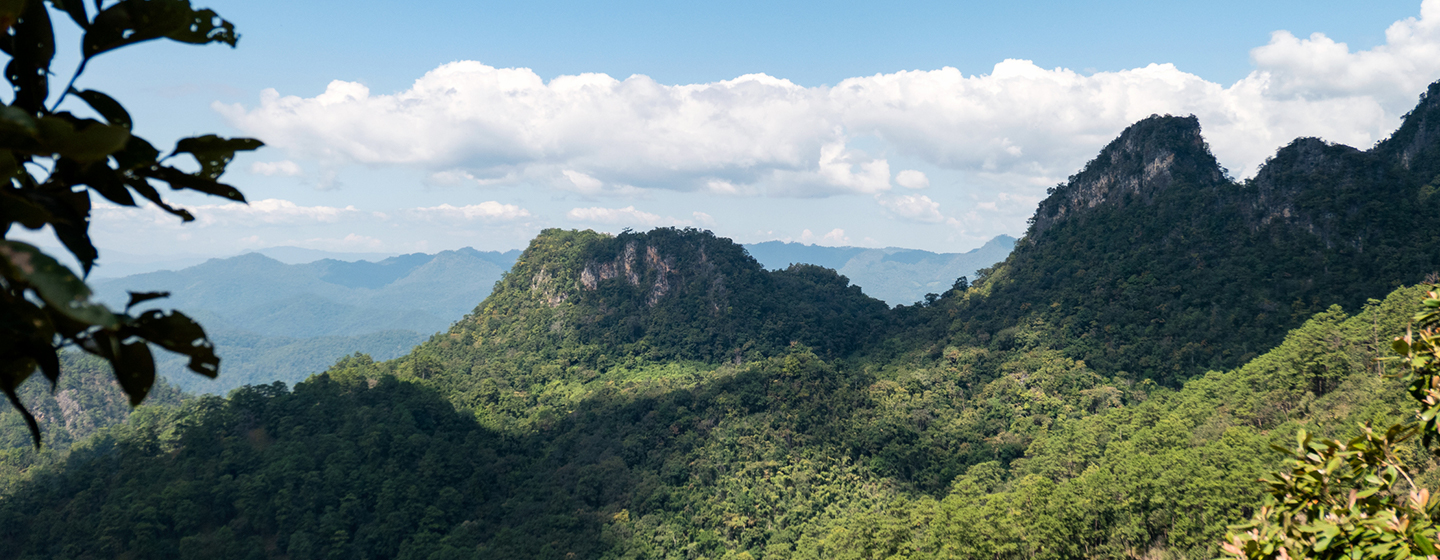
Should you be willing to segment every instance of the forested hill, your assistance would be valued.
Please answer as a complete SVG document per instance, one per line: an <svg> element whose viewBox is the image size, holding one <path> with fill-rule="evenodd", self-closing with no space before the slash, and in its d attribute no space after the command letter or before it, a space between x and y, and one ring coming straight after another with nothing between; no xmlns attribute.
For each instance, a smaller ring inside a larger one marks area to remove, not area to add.
<svg viewBox="0 0 1440 560"><path fill-rule="evenodd" d="M1268 446L1292 442L1300 427L1327 437L1354 437L1366 423L1383 426L1413 415L1396 362L1377 363L1417 309L1422 291L1411 285L1440 267L1438 185L1440 89L1437 84L1392 138L1365 152L1305 138L1283 149L1251 181L1230 181L1211 156L1194 118L1153 117L1134 124L1042 204L1026 236L1006 261L924 305L886 308L832 270L808 265L767 272L738 245L704 231L667 229L618 235L552 230L541 233L474 312L403 357L382 362L356 354L291 389L280 382L150 410L78 442L67 456L36 457L27 447L0 450L0 550L19 558L542 558L769 559L890 558L1216 558L1220 536L1263 502L1260 476L1278 465ZM1417 459L1416 484L1435 489L1440 471ZM1422 458L1418 442L1396 452Z"/></svg>
<svg viewBox="0 0 1440 560"><path fill-rule="evenodd" d="M676 360L712 363L739 362L780 353L793 344L806 345L825 357L843 357L884 338L887 326L887 305L866 295L832 270L812 265L795 265L780 271L766 271L737 244L704 231L660 228L647 233L628 232L613 236L587 231L545 230L535 239L476 310L416 350L412 357L424 371L436 368L422 365L436 359L443 370L471 378L495 376L508 382L543 382L621 366Z"/></svg>
<svg viewBox="0 0 1440 560"><path fill-rule="evenodd" d="M1352 308L1399 285L1419 282L1440 265L1440 196L1435 196L1440 174L1440 86L1433 84L1393 137L1366 152L1305 137L1283 148L1250 179L1239 183L1228 179L1205 144L1195 117L1152 116L1129 127L1081 171L1054 189L1039 207L1028 232L1005 262L985 272L980 289L971 294L947 294L943 316L952 344L985 346L994 337L1008 338L1037 326L1070 356L1106 372L1170 383L1211 370L1232 368L1276 345L1283 333L1332 303Z"/></svg>

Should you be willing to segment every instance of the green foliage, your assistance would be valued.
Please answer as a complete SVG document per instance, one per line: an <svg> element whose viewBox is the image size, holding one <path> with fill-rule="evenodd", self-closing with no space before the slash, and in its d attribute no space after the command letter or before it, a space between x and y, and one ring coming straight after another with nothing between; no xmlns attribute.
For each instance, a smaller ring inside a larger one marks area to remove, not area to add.
<svg viewBox="0 0 1440 560"><path fill-rule="evenodd" d="M383 363L356 354L289 392L274 386L242 389L225 401L211 397L141 415L78 446L66 463L33 468L0 499L0 547L38 557L209 554L216 557L349 555L404 558L444 554L465 558L724 558L817 558L1122 557L1152 554L1212 558L1225 527L1244 519L1265 493L1255 482L1277 459L1264 451L1277 434L1300 428L1349 439L1334 427L1401 417L1399 381L1376 376L1370 357L1389 350L1374 341L1401 331L1417 292L1410 288L1368 305L1352 318L1332 309L1316 316L1277 348L1240 369L1208 374L1176 390L1115 384L1019 331L1010 352L951 347L932 364L877 367L845 360L828 361L798 344L780 355L735 365L648 363L522 387L490 381L475 399L449 392L444 359L434 353ZM1322 395L1311 394L1307 363L1335 363L1334 386Z"/></svg>
<svg viewBox="0 0 1440 560"><path fill-rule="evenodd" d="M1359 530L1330 537L1326 550L1357 550L1350 539L1393 538L1384 511L1424 532L1409 491L1440 482L1422 442L1364 427L1394 425L1414 412L1400 368L1415 367L1429 335L1405 338L1408 362L1379 362L1412 315L1419 288L1398 288L1382 301L1352 298L1380 294L1430 261L1434 239L1408 239L1418 256L1386 269L1397 239L1365 224L1417 225L1378 215L1365 189L1413 195L1419 166L1403 165L1404 146L1362 153L1304 141L1286 149L1252 184L1233 185L1213 163L1194 124L1159 117L1145 121L1047 201L1015 257L919 305L885 309L832 271L807 266L767 273L736 245L702 231L663 229L645 234L545 231L473 313L402 358L379 362L355 353L289 391L282 385L242 388L226 399L203 397L175 409L146 409L76 445L65 461L31 467L0 495L0 548L28 558L189 556L299 558L1215 558L1228 527L1253 517L1266 492L1284 485L1299 507L1352 507ZM1285 531L1256 532L1313 546L1331 529L1308 518ZM1289 463L1264 450L1300 430L1312 435ZM1410 376L1411 391L1430 406L1440 402L1435 376ZM1349 501L1349 489L1362 483L1386 488ZM1267 488L1256 480L1279 467L1286 473Z"/></svg>
<svg viewBox="0 0 1440 560"><path fill-rule="evenodd" d="M1132 126L1041 204L1034 225L1007 260L986 273L964 297L948 297L921 322L929 328L907 338L949 337L951 344L987 343L1001 338L1006 329L1038 319L1049 325L1048 344L1102 372L1172 386L1206 371L1236 368L1280 342L1285 333L1334 303L1350 309L1440 268L1440 198L1432 197L1413 211L1395 211L1395 201L1416 200L1440 169L1395 149L1397 140L1365 152L1304 138L1280 150L1253 179L1238 183L1226 179L1201 138L1194 118L1152 117ZM1440 117L1440 93L1427 94L1401 131L1408 131Z"/></svg>
<svg viewBox="0 0 1440 560"><path fill-rule="evenodd" d="M1440 293L1431 290L1404 337L1395 339L1393 350L1402 359L1411 396L1420 407L1415 414L1419 422L1393 424L1383 433L1362 425L1363 434L1348 441L1315 438L1301 430L1293 452L1276 446L1276 450L1290 455L1287 469L1262 480L1269 487L1270 499L1250 522L1233 527L1224 547L1226 553L1237 558L1433 558L1440 554L1435 545L1440 533L1434 518L1440 503L1410 476L1408 467L1398 451L1401 443L1420 432L1427 449L1437 433L1436 414L1440 409Z"/></svg>
<svg viewBox="0 0 1440 560"><path fill-rule="evenodd" d="M130 306L165 294L136 292L123 312L117 313L91 300L91 290L81 278L33 245L2 238L16 224L31 229L50 228L88 274L98 255L88 233L91 191L121 206L137 206L135 194L187 222L195 219L188 211L166 204L155 185L195 191L244 202L239 190L217 181L236 152L257 149L262 143L252 139L225 139L212 135L181 139L168 157L131 131L132 119L119 102L99 91L74 89L74 84L94 57L121 47L160 38L193 44L224 43L234 46L238 38L232 25L210 10L194 10L187 0L121 0L108 6L95 2L96 14L91 18L82 0L25 0L7 3L0 11L0 25L9 32L0 38L0 48L11 58L5 73L15 92L11 103L0 108L0 242L0 389L24 418L38 447L40 427L18 398L17 388L38 369L54 386L61 376L58 348L71 345L107 360L132 404L140 404L154 383L156 374L150 344L190 357L188 369L211 378L218 374L219 360L200 326L181 312L152 310L130 314ZM50 108L50 66L56 51L49 7L67 14L82 31L79 66ZM104 121L85 118L59 108L72 93ZM189 173L166 162L180 154L192 155L200 170Z"/></svg>

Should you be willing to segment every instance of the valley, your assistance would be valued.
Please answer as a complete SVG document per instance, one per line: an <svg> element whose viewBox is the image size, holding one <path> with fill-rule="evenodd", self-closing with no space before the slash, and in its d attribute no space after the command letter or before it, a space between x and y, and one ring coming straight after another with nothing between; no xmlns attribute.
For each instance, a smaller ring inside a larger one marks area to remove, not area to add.
<svg viewBox="0 0 1440 560"><path fill-rule="evenodd" d="M984 264L964 282L912 279L933 296L896 306L855 285L885 262L918 265L943 258L831 248L823 262L797 265L787 245L744 246L700 229L663 228L615 235L553 228L542 232L506 267L478 256L444 268L441 255L356 263L321 261L293 268L256 255L201 264L236 267L231 283L185 281L185 270L144 277L147 287L175 290L176 306L209 290L268 292L281 303L214 312L213 325L282 333L353 337L377 327L437 333L395 354L348 353L304 381L256 383L217 395L182 395L164 386L122 422L110 412L84 427L58 398L46 421L58 444L41 451L15 444L0 452L0 548L20 558L774 558L1216 558L1227 527L1249 519L1266 497L1257 479L1281 463L1270 445L1291 445L1299 428L1331 438L1401 421L1413 411L1397 362L1378 362L1405 331L1440 266L1440 87L1434 83L1392 136L1366 151L1304 138L1281 149L1252 179L1235 182L1217 165L1195 117L1154 116L1135 122L1039 204L1025 236ZM457 275L437 274L409 312L380 304L401 299L402 280L433 264ZM1401 450L1424 488L1440 484L1431 454L1413 440ZM335 300L291 299L286 287L328 281ZM0 415L7 437L23 428L9 411ZM321 326L283 333L306 320Z"/></svg>

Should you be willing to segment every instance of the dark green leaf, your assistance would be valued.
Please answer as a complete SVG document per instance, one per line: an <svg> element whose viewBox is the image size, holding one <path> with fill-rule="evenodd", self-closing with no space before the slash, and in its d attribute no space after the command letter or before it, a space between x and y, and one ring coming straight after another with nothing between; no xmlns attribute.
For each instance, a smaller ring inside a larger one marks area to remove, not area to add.
<svg viewBox="0 0 1440 560"><path fill-rule="evenodd" d="M178 311L163 313L158 310L148 310L135 319L131 326L131 332L170 351L190 356L189 369L202 375L213 378L218 375L220 361L214 352L214 345L208 338L200 325Z"/></svg>
<svg viewBox="0 0 1440 560"><path fill-rule="evenodd" d="M83 29L88 28L90 24L83 0L50 0L50 2L55 8L68 14L74 22Z"/></svg>
<svg viewBox="0 0 1440 560"><path fill-rule="evenodd" d="M29 0L0 0L0 30L8 30L11 26L15 24L24 11ZM12 51L8 40L0 39L0 50L10 55Z"/></svg>
<svg viewBox="0 0 1440 560"><path fill-rule="evenodd" d="M28 244L16 241L0 240L0 269L6 277L29 285L49 306L76 321L107 328L117 325L117 318L103 306L89 301L91 293L88 287L68 269L38 249Z"/></svg>
<svg viewBox="0 0 1440 560"><path fill-rule="evenodd" d="M124 171L154 167L161 153L147 141L137 136L132 135L127 141L124 147L111 155L115 160L120 170Z"/></svg>
<svg viewBox="0 0 1440 560"><path fill-rule="evenodd" d="M112 202L124 206L137 206L119 172L99 162L84 164L69 158L57 160L55 171L51 179L61 181L68 185L86 185Z"/></svg>
<svg viewBox="0 0 1440 560"><path fill-rule="evenodd" d="M140 292L128 291L129 297L129 301L126 307L127 312L134 306L140 303L156 299L166 298L170 296L170 292Z"/></svg>
<svg viewBox="0 0 1440 560"><path fill-rule="evenodd" d="M162 199L157 191L143 178L137 177L126 181L129 186L144 197L165 211L179 217L185 222L193 221L194 217L186 210L182 208L172 207Z"/></svg>
<svg viewBox="0 0 1440 560"><path fill-rule="evenodd" d="M91 90L78 90L71 88L70 92L80 98L105 119L109 124L122 127L129 131L132 127L133 122L130 116L120 103L102 92Z"/></svg>
<svg viewBox="0 0 1440 560"><path fill-rule="evenodd" d="M16 389L25 377L19 377L17 382L14 376L9 374L17 368L26 368L25 378L29 375L28 369L32 364L20 361L0 365L9 365L13 368L9 370L0 370L0 391L4 392L11 405L21 414L32 436L35 448L39 449L41 445L41 432L35 418L25 407L19 398Z"/></svg>
<svg viewBox="0 0 1440 560"><path fill-rule="evenodd" d="M49 67L55 53L54 36L47 9L41 0L28 0L22 15L13 27L13 41L10 52L12 58L5 68L6 77L15 88L14 106L34 114L43 110L45 101L48 97Z"/></svg>
<svg viewBox="0 0 1440 560"><path fill-rule="evenodd" d="M147 344L142 341L125 342L113 331L103 330L95 333L89 338L82 341L81 347L90 352L110 361L116 377L122 389L128 396L132 406L138 406L144 399L153 385L155 378L154 360Z"/></svg>
<svg viewBox="0 0 1440 560"><path fill-rule="evenodd" d="M172 189L188 189L241 202L245 202L244 196L232 186L199 176L188 174L172 167L165 166L145 171L144 175L169 183Z"/></svg>
<svg viewBox="0 0 1440 560"><path fill-rule="evenodd" d="M42 150L84 163L101 161L125 147L131 135L126 127L107 125L88 119L77 119L62 115L42 117L38 122Z"/></svg>
<svg viewBox="0 0 1440 560"><path fill-rule="evenodd" d="M4 189L0 189L0 220L7 225L12 222L17 222L30 229L39 229L52 220L51 215L42 207L26 199L11 193ZM0 152L1 155L9 152Z"/></svg>
<svg viewBox="0 0 1440 560"><path fill-rule="evenodd" d="M186 138L179 141L172 155L183 153L191 153L201 165L200 176L212 180L218 180L234 157L235 152L255 150L263 146L263 142L249 138L238 138L228 139L213 135Z"/></svg>
<svg viewBox="0 0 1440 560"><path fill-rule="evenodd" d="M82 41L82 55L87 59L104 52L132 44L166 37L177 41L195 44L219 42L234 46L238 38L231 23L220 18L211 10L194 10L187 0L122 0L98 13Z"/></svg>

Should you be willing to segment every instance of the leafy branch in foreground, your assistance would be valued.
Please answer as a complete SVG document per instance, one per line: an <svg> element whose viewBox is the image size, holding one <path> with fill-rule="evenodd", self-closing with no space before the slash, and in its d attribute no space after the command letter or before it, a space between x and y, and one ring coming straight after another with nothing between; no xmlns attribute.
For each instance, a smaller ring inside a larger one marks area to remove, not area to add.
<svg viewBox="0 0 1440 560"><path fill-rule="evenodd" d="M1291 456L1287 469L1261 481L1269 486L1271 497L1250 522L1232 527L1221 548L1231 557L1252 559L1429 558L1440 556L1440 529L1436 523L1440 499L1415 484L1395 449L1418 432L1429 449L1440 432L1436 419L1440 417L1440 290L1440 285L1431 288L1405 337L1394 340L1394 359L1405 366L1409 394L1418 402L1417 422L1393 425L1382 433L1362 425L1363 434L1349 441L1317 439L1301 430L1295 450L1276 449Z"/></svg>
<svg viewBox="0 0 1440 560"><path fill-rule="evenodd" d="M123 0L109 4L96 0L93 18L83 0L79 0L33 0L0 0L0 50L11 57L4 71L15 95L9 104L0 106L0 269L0 389L24 417L37 446L41 437L37 423L17 397L17 388L38 369L54 386L61 374L56 352L71 345L107 360L132 404L141 403L155 380L155 367L149 344L188 356L191 371L214 378L218 373L219 359L201 326L180 312L151 310L132 314L133 305L169 295L161 292L133 293L126 309L119 313L91 300L92 292L81 277L35 246L5 238L15 224L34 230L49 227L88 275L99 255L88 233L92 191L118 206L138 206L136 195L188 223L195 218L186 210L167 204L156 187L162 184L173 190L191 190L244 203L240 191L218 180L237 151L258 149L263 143L247 138L227 139L211 135L183 139L165 156L148 141L131 133L133 119L119 102L100 91L75 89L74 84L93 57L122 47L161 38L192 44L224 43L234 47L238 39L233 25L209 9L193 9L188 0ZM56 50L50 9L67 15L82 31L79 65L49 109L51 66ZM102 121L58 110L71 95L89 107ZM168 163L183 153L194 158L198 171L185 171Z"/></svg>

